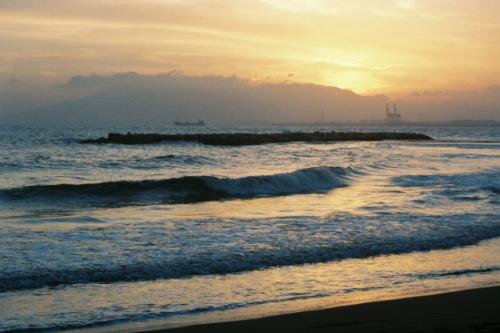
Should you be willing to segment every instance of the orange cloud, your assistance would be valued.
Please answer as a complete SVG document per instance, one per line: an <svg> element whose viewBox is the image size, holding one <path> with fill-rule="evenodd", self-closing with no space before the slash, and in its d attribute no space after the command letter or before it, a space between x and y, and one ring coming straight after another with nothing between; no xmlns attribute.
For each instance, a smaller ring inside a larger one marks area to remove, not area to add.
<svg viewBox="0 0 500 333"><path fill-rule="evenodd" d="M237 75L263 81L269 78L275 81L287 80L337 86L363 93L400 93L425 89L472 89L500 83L500 3L490 0L467 1L463 0L435 1L431 0L363 0L353 1L323 0L300 1L264 0L259 1L199 0L145 0L138 5L136 1L56 0L48 2L24 0L0 2L1 74L8 76L34 76L49 72L63 79L75 74L107 74L132 70L151 74L178 69L194 75Z"/></svg>

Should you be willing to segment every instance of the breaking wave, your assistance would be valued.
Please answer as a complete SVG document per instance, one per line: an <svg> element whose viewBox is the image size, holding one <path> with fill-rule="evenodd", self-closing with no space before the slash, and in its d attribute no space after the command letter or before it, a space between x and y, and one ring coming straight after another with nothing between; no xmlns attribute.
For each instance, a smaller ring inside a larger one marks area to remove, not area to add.
<svg viewBox="0 0 500 333"><path fill-rule="evenodd" d="M440 222L429 216L427 221L418 226L411 222L413 219L409 217L408 227L414 231L405 234L399 230L381 235L357 235L347 239L352 230L341 236L344 241L332 241L325 243L303 244L299 241L295 244L285 243L278 248L244 249L226 248L220 245L206 250L203 246L193 246L193 253L180 256L167 252L154 258L135 260L131 257L127 259L127 263L114 262L88 263L71 267L61 267L57 265L43 269L4 272L0 274L0 292L87 283L107 283L137 281L147 281L159 279L174 279L213 274L228 274L282 266L310 264L354 258L364 258L382 255L409 253L415 251L426 251L459 247L476 244L483 240L500 236L500 224L491 222L489 218L476 220L472 226L466 217L461 223L456 216L451 216L448 221ZM498 269L498 267L481 269L431 273L428 277L438 277L479 273L486 273ZM343 223L339 220L333 219L328 224L344 226L340 229L352 229L357 222ZM450 227L449 221L455 221L455 225ZM150 242L156 241L150 238Z"/></svg>
<svg viewBox="0 0 500 333"><path fill-rule="evenodd" d="M0 196L13 201L28 201L54 199L62 200L66 203L74 203L80 205L100 206L138 204L173 203L183 203L218 200L288 195L306 193L319 193L339 187L348 185L349 181L357 172L351 168L333 167L314 167L299 170L292 172L258 176L250 176L239 178L227 178L211 176L190 176L157 180L123 181L83 184L36 185L2 190Z"/></svg>

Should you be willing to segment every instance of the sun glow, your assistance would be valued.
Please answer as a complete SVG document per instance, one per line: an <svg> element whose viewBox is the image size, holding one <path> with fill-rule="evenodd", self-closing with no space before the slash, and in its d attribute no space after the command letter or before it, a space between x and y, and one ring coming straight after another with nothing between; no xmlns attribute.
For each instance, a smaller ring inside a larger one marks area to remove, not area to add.
<svg viewBox="0 0 500 333"><path fill-rule="evenodd" d="M0 3L0 38L2 42L0 75L17 78L52 75L63 79L76 74L106 74L131 70L151 74L180 70L193 75L235 75L260 82L271 81L309 82L340 87L363 93L404 92L425 89L467 89L500 84L500 25L497 18L500 13L500 6L497 2L485 0L473 2L462 0L442 2L417 0L303 1L264 0L260 1L144 1L140 5L127 1L53 1L42 6L37 0Z"/></svg>

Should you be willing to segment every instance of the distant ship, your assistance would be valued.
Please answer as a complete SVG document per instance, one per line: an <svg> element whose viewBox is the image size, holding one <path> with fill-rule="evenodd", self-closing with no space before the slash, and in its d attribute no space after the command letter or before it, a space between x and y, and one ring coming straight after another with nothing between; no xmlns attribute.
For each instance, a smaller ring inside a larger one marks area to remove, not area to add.
<svg viewBox="0 0 500 333"><path fill-rule="evenodd" d="M186 122L175 121L174 124L174 125L179 126L205 126L205 122L202 120L197 121L199 122L190 122L186 121Z"/></svg>
<svg viewBox="0 0 500 333"><path fill-rule="evenodd" d="M393 104L392 112L391 112L388 104L386 104L386 114L385 121L388 123L393 124L398 123L401 121L402 117L402 115L398 112L395 104Z"/></svg>

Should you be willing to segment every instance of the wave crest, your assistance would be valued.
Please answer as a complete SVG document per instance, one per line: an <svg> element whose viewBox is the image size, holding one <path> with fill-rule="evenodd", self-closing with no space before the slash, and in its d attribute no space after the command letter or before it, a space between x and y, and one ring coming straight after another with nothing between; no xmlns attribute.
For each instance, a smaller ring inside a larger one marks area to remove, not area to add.
<svg viewBox="0 0 500 333"><path fill-rule="evenodd" d="M313 167L280 174L256 176L250 176L238 178L228 178L209 176L190 176L157 180L125 181L108 182L88 184L73 184L39 185L8 189L1 191L0 196L17 201L44 200L58 198L66 203L73 202L79 205L88 205L92 206L167 203L183 203L216 200L222 200L271 196L278 196L305 193L319 193L339 187L348 185L350 178L357 173L350 168L334 167Z"/></svg>

